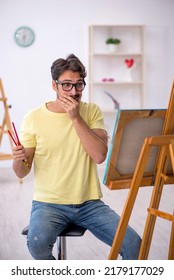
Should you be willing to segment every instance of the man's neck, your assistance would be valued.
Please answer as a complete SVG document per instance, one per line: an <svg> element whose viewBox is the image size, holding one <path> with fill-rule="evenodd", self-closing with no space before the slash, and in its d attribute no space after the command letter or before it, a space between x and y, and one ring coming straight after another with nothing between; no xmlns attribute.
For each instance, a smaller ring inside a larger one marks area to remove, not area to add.
<svg viewBox="0 0 174 280"><path fill-rule="evenodd" d="M66 113L66 111L61 107L59 103L55 100L56 101L54 101L47 103L46 104L47 109L52 112L59 113Z"/></svg>

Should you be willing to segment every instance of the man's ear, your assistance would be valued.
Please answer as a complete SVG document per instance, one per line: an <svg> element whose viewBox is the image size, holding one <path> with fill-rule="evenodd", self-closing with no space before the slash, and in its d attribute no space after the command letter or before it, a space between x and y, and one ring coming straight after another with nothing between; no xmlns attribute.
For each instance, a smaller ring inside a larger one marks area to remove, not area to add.
<svg viewBox="0 0 174 280"><path fill-rule="evenodd" d="M54 91L57 91L57 85L55 81L53 79L52 82L52 87Z"/></svg>

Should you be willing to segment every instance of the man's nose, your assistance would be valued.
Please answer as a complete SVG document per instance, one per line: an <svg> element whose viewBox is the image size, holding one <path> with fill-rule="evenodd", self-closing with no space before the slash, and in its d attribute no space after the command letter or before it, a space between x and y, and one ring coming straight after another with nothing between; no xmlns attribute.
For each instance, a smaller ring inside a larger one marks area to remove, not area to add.
<svg viewBox="0 0 174 280"><path fill-rule="evenodd" d="M74 85L71 90L71 94L74 95L76 94L76 89Z"/></svg>

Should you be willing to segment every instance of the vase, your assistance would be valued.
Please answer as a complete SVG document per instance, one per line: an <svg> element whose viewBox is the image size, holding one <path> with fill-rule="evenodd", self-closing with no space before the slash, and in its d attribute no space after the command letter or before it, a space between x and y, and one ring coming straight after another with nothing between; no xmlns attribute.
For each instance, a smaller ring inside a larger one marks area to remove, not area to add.
<svg viewBox="0 0 174 280"><path fill-rule="evenodd" d="M130 82L132 82L131 70L132 72L131 68L126 68L125 73L125 81Z"/></svg>

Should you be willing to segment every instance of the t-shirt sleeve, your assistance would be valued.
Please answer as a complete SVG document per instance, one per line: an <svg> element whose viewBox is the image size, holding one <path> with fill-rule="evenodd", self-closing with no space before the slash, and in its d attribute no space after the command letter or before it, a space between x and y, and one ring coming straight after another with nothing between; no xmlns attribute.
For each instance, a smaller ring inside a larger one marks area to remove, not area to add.
<svg viewBox="0 0 174 280"><path fill-rule="evenodd" d="M91 104L90 112L90 116L89 125L90 129L103 129L105 130L104 120L102 112L100 108L95 104Z"/></svg>
<svg viewBox="0 0 174 280"><path fill-rule="evenodd" d="M20 141L22 145L26 148L36 147L36 137L33 126L33 121L32 112L31 114L30 112L25 115L21 125L20 134Z"/></svg>

